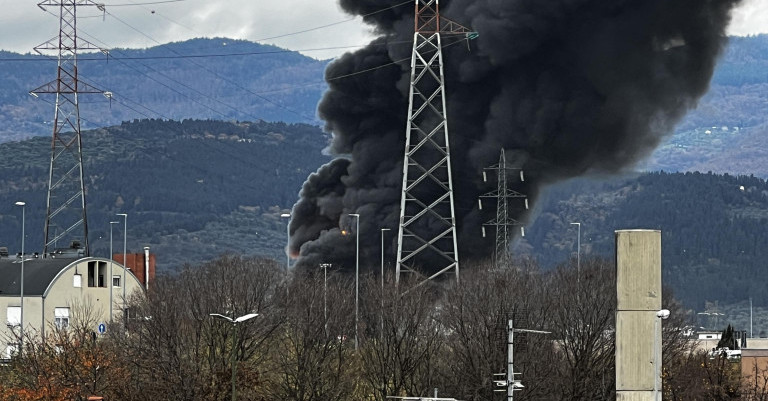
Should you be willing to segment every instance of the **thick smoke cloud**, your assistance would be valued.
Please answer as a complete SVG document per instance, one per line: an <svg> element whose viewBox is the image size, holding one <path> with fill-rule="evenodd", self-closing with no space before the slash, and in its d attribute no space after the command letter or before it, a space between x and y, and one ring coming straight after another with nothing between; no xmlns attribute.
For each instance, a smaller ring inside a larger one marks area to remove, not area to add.
<svg viewBox="0 0 768 401"><path fill-rule="evenodd" d="M497 163L501 147L507 150L508 163L526 169L526 185L514 188L535 200L539 188L549 183L593 172L615 172L628 167L651 152L707 90L715 64L725 44L725 29L737 0L457 0L441 2L441 15L478 31L479 37L468 44L460 37L444 37L446 88L460 255L462 260L488 256L493 249L492 236L484 240L479 234L481 222L491 218L477 210L477 197L490 189L480 180L482 168ZM355 236L341 234L355 225L348 213L360 213L361 266L377 266L380 255L380 228L388 227L386 258L393 263L399 212L413 25L413 3L376 12L400 4L402 0L339 0L343 8L352 14L362 15L382 35L363 50L347 54L329 66L326 75L330 88L319 105L319 114L326 122L326 130L333 133L332 152L342 157L319 169L304 185L291 222L291 252L299 254L298 268L312 268L325 261L347 269L354 268ZM515 219L525 220L521 209Z"/></svg>

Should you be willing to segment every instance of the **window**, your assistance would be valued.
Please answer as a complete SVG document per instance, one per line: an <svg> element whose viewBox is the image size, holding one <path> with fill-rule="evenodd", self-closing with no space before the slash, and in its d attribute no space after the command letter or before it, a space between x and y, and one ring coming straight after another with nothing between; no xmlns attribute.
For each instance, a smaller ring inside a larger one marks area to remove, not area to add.
<svg viewBox="0 0 768 401"><path fill-rule="evenodd" d="M54 308L54 324L57 329L64 329L68 328L69 324L69 308Z"/></svg>
<svg viewBox="0 0 768 401"><path fill-rule="evenodd" d="M114 275L112 279L112 283L113 287L121 287L121 276L117 275Z"/></svg>
<svg viewBox="0 0 768 401"><path fill-rule="evenodd" d="M75 274L73 277L73 285L75 288L79 288L82 287L82 275L78 274Z"/></svg>
<svg viewBox="0 0 768 401"><path fill-rule="evenodd" d="M19 347L19 343L8 343L6 347L5 351L3 355L3 359L10 359L16 355L17 355Z"/></svg>
<svg viewBox="0 0 768 401"><path fill-rule="evenodd" d="M20 326L21 322L21 306L9 306L7 309L7 325L10 327Z"/></svg>

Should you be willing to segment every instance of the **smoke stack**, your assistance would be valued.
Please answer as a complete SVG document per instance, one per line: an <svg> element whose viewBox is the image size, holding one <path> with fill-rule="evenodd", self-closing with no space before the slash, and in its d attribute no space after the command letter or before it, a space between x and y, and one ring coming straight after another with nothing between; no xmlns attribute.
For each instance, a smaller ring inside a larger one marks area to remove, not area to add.
<svg viewBox="0 0 768 401"><path fill-rule="evenodd" d="M714 67L726 41L725 30L737 0L645 0L641 1L567 0L534 1L456 0L444 2L440 14L480 33L468 52L464 37L446 36L443 41L447 104L450 119L451 157L460 255L467 259L488 257L495 241L479 236L481 223L492 218L493 209L478 210L477 196L493 189L481 180L482 167L495 163L501 149L505 149L510 166L525 169L527 178L513 190L526 194L534 203L541 186L589 173L613 173L627 168L650 153L707 91ZM354 268L355 243L340 234L349 213L360 213L360 254L362 266L374 266L380 251L376 233L382 227L398 227L399 219L414 7L398 0L340 0L341 7L351 14L360 15L381 35L368 46L335 60L325 71L329 87L318 107L318 113L325 121L325 130L334 135L329 150L338 157L307 178L292 213L290 251L300 255L295 268L314 268L324 261L348 269ZM525 222L526 210L521 208L508 217ZM384 245L392 256L394 241Z"/></svg>

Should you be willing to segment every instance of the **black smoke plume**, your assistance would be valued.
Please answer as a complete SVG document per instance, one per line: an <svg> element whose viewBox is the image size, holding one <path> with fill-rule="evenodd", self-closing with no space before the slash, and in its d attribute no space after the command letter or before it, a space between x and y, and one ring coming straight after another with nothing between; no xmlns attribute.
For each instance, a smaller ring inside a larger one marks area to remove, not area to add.
<svg viewBox="0 0 768 401"><path fill-rule="evenodd" d="M481 181L482 168L497 163L501 147L505 149L509 163L526 170L526 185L516 188L534 200L540 186L592 172L615 172L628 167L651 152L707 90L718 57L726 42L725 30L738 0L446 0L441 3L441 15L479 32L479 38L468 43L463 37L444 36L445 78L460 257L464 261L487 256L493 251L493 236L482 239L479 225L492 217L477 210L477 197L490 189ZM379 265L381 228L386 228L386 260L393 264L398 225L414 18L414 2L398 6L403 0L339 0L343 8L351 14L363 15L380 36L362 50L344 55L330 65L325 74L330 87L319 105L319 115L326 121L325 130L334 134L330 150L339 157L309 177L293 210L290 250L299 257L297 268L312 268L325 261L347 269L355 267L355 221L348 213L360 213L360 264L368 268ZM513 217L524 221L523 210ZM482 211L493 213L493 206Z"/></svg>

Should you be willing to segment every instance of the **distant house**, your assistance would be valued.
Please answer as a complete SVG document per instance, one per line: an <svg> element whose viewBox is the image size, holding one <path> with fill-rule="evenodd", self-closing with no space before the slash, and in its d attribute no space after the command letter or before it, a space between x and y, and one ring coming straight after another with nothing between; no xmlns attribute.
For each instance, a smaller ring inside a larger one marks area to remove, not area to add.
<svg viewBox="0 0 768 401"><path fill-rule="evenodd" d="M98 320L92 331L98 332L98 323L107 323L111 320L118 321L123 318L123 292L128 297L135 292L144 290L145 285L129 269L125 269L123 265L109 259L92 257L82 258L43 258L26 255L24 259L24 294L23 317L21 303L21 256L0 258L0 322L6 322L0 325L0 359L9 359L18 349L18 337L22 321L25 334L43 337L52 327L67 328L73 319L77 319L81 310L89 310L89 318Z"/></svg>
<svg viewBox="0 0 768 401"><path fill-rule="evenodd" d="M720 340L722 337L722 333L718 331L719 332L711 331L713 332L701 331L697 333L698 335L698 339L701 340Z"/></svg>

